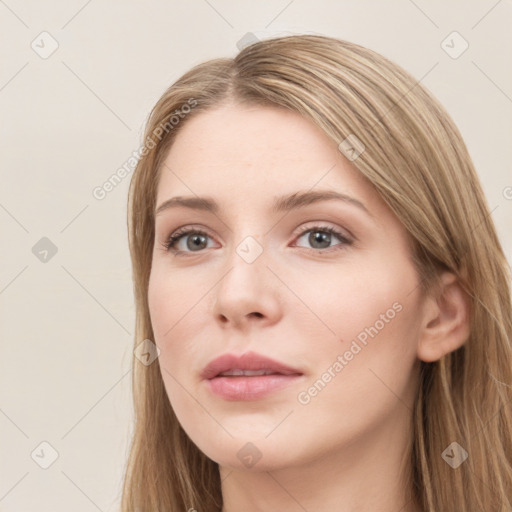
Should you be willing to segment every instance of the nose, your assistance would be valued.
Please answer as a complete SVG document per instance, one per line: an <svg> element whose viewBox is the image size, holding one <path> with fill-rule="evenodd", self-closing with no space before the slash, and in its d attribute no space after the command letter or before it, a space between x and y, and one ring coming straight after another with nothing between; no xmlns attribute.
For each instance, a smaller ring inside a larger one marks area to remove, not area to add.
<svg viewBox="0 0 512 512"><path fill-rule="evenodd" d="M249 329L253 326L267 326L278 322L282 315L282 299L280 295L282 284L275 274L267 267L268 259L265 255L265 250L254 261L246 260L234 250L227 264L227 268L218 285L214 288L215 300L213 308L213 315L222 328L236 328L244 330Z"/></svg>

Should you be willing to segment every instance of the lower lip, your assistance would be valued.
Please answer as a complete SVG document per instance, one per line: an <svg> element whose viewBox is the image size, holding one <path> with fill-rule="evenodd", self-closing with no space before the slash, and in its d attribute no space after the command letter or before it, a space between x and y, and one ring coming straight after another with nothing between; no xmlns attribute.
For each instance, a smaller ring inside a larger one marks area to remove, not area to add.
<svg viewBox="0 0 512 512"><path fill-rule="evenodd" d="M252 376L226 376L216 377L207 381L212 392L226 400L238 401L257 400L286 387L296 382L302 376L297 374L287 375L276 374L272 375Z"/></svg>

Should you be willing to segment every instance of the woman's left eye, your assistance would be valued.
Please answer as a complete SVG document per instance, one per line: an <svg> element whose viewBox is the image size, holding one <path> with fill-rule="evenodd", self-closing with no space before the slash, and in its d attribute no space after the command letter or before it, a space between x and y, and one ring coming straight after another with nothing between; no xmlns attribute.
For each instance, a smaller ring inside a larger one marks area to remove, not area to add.
<svg viewBox="0 0 512 512"><path fill-rule="evenodd" d="M305 229L299 234L297 240L299 240L309 233L307 240L312 246L309 250L316 252L330 252L330 250L340 250L354 242L341 232L330 226L313 226ZM173 233L163 244L166 250L176 253L184 253L186 254L196 252L206 248L208 239L211 238L206 232L195 229L182 229ZM331 246L333 237L338 239L341 243ZM181 241L185 241L185 248L179 246Z"/></svg>
<svg viewBox="0 0 512 512"><path fill-rule="evenodd" d="M313 247L313 249L318 249L322 252L331 252L325 249L339 250L344 248L344 246L350 245L354 242L341 232L330 226L315 226L311 228L307 228L299 235L299 239L309 233L307 240ZM336 245L342 247L330 246L333 236L338 239L341 243Z"/></svg>

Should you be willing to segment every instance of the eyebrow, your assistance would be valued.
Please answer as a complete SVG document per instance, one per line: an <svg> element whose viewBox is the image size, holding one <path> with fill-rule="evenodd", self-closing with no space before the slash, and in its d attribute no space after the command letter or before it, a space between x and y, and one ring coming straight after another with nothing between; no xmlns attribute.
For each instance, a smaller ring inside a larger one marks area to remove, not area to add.
<svg viewBox="0 0 512 512"><path fill-rule="evenodd" d="M311 204L323 201L332 200L338 200L357 207L373 217L364 204L358 200L348 195L331 190L320 190L318 191L299 191L292 194L274 198L274 202L271 209L271 213L276 213L287 212L296 209L303 208ZM170 208L181 207L209 212L216 214L219 212L220 208L217 202L213 199L209 197L189 196L190 197L177 196L166 200L155 209L155 216Z"/></svg>

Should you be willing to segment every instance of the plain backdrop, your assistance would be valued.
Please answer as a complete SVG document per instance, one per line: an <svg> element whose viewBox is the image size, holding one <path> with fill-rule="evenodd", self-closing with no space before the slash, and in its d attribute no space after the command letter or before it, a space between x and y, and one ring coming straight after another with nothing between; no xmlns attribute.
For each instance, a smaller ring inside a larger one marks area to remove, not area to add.
<svg viewBox="0 0 512 512"><path fill-rule="evenodd" d="M403 66L443 103L460 129L481 178L492 215L510 262L512 258L512 177L511 173L512 97L512 2L508 0L455 1L425 0L368 1L288 0L251 2L228 0L155 1L115 0L75 0L69 1L1 0L0 5L0 81L1 157L0 222L1 229L0 330L2 345L0 361L0 511L117 512L132 420L131 387L131 362L134 339L134 308L126 224L126 202L130 175L102 199L96 199L92 192L122 166L142 143L142 131L148 113L165 89L193 65L211 58L235 56L238 42L249 32L260 38L300 33L329 35L367 46Z"/></svg>

